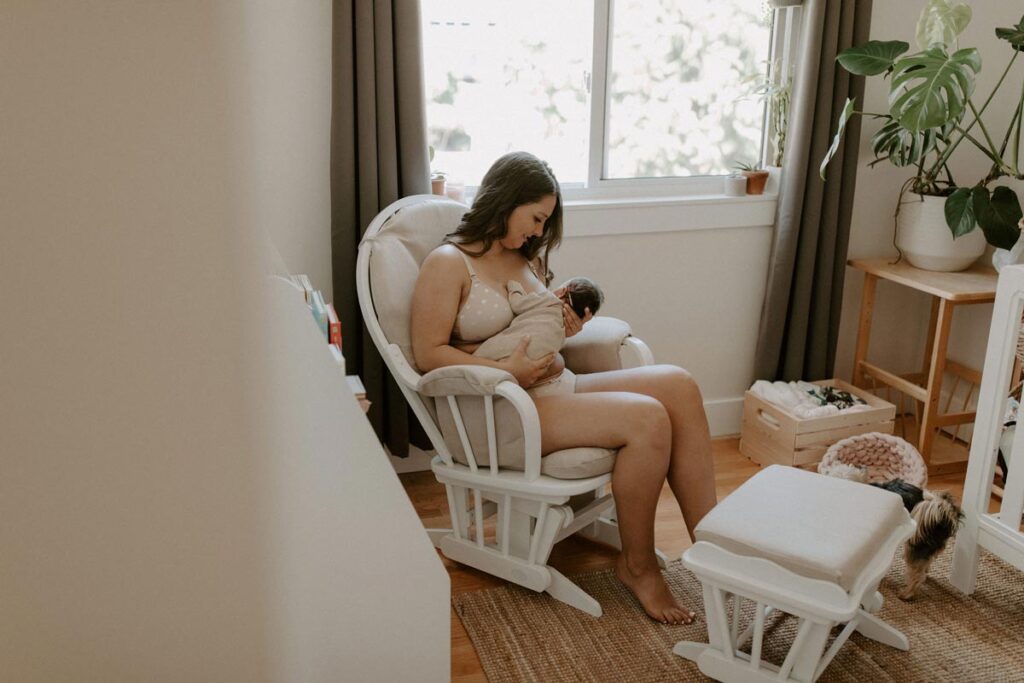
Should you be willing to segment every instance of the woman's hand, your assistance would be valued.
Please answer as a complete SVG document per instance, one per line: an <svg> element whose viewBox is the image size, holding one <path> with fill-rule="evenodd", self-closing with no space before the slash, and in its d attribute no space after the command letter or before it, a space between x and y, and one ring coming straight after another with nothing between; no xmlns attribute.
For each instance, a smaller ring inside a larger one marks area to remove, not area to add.
<svg viewBox="0 0 1024 683"><path fill-rule="evenodd" d="M528 388L544 375L545 371L554 359L555 353L550 353L536 360L530 359L526 352L530 340L530 336L524 336L519 345L511 355L505 360L506 368L515 378L522 388Z"/></svg>
<svg viewBox="0 0 1024 683"><path fill-rule="evenodd" d="M565 335L567 339L575 335L580 332L584 324L594 317L588 308L585 308L585 316L581 319L569 305L568 303L563 302L563 320Z"/></svg>

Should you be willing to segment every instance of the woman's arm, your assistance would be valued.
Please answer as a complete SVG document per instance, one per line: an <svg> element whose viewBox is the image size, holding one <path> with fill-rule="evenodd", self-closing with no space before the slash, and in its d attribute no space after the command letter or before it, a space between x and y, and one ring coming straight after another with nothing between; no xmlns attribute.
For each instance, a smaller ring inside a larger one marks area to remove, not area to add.
<svg viewBox="0 0 1024 683"><path fill-rule="evenodd" d="M454 347L466 353L473 354L482 344L482 342L475 343L468 343L458 344Z"/></svg>
<svg viewBox="0 0 1024 683"><path fill-rule="evenodd" d="M412 299L411 332L413 354L419 368L425 372L444 366L464 364L482 365L509 371L524 388L533 384L552 361L553 353L535 361L529 359L525 352L528 339L524 341L513 355L499 362L475 356L451 345L450 340L463 290L469 286L467 274L455 247L444 246L429 254L421 268Z"/></svg>

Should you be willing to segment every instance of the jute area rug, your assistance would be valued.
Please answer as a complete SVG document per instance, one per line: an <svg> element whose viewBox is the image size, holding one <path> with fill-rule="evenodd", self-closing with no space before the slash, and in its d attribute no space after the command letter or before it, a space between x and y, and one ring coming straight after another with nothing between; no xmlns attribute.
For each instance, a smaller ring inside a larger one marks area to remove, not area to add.
<svg viewBox="0 0 1024 683"><path fill-rule="evenodd" d="M454 596L453 604L473 642L490 683L584 681L707 681L693 663L671 653L677 640L707 641L703 617L686 626L665 626L646 618L636 601L608 569L571 577L602 604L605 615L598 620L546 596L512 585ZM902 602L894 595L903 578L903 562L899 557L880 587L886 601L879 616L906 633L912 648L905 653L853 634L818 681L828 682L872 683L893 681L1005 683L1024 680L1024 575L990 555L983 552L976 593L966 597L948 583L951 551L947 549L933 565L929 578L913 602ZM780 664L795 633L795 618L771 616L766 625L765 658ZM664 573L674 593L701 615L703 608L700 583L677 561Z"/></svg>

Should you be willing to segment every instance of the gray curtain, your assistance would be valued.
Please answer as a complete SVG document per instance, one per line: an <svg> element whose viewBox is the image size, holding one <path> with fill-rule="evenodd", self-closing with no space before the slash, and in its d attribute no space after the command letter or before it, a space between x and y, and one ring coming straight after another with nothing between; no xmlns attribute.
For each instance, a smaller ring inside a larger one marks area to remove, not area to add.
<svg viewBox="0 0 1024 683"><path fill-rule="evenodd" d="M860 131L860 116L852 117L840 150L829 165L826 183L819 178L819 165L829 145L846 98L854 98L862 110L864 85L862 77L853 77L834 61L840 51L868 40L872 0L804 0L800 57L798 63L772 252L755 361L756 378L789 380L816 380L833 376L850 224L855 187Z"/></svg>
<svg viewBox="0 0 1024 683"><path fill-rule="evenodd" d="M372 405L368 416L378 434L394 455L407 456L410 438L424 446L427 442L362 324L355 288L355 266L358 243L365 229L380 210L401 197L429 192L429 163L427 151L419 3L415 0L335 0L333 6L333 78L331 152L332 253L334 303L342 323L344 352L348 372L360 374Z"/></svg>

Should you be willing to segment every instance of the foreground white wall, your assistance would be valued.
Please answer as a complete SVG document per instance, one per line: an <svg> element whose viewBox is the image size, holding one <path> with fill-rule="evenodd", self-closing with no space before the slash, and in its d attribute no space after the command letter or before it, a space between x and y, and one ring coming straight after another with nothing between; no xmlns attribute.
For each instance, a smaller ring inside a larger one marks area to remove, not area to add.
<svg viewBox="0 0 1024 683"><path fill-rule="evenodd" d="M0 489L0 681L79 681L445 680L449 672L448 579L374 437L338 376L296 293L269 282L264 271L296 266L270 262L261 228L287 215L326 221L327 183L315 182L322 160L297 154L286 169L275 162L309 146L315 131L273 124L280 111L262 106L288 90L294 119L324 118L322 97L282 84L307 75L268 70L257 56L263 43L294 41L331 18L329 2L81 2L15 0L0 7L0 65L5 101L0 112ZM323 41L318 27L309 42Z"/></svg>
<svg viewBox="0 0 1024 683"><path fill-rule="evenodd" d="M234 85L243 93L245 124L236 132L241 138L250 193L244 202L249 226L268 232L290 272L308 274L314 286L322 291L330 302L332 295L329 186L330 178L331 55L332 3L327 0L250 0L236 16L242 28L244 60Z"/></svg>

